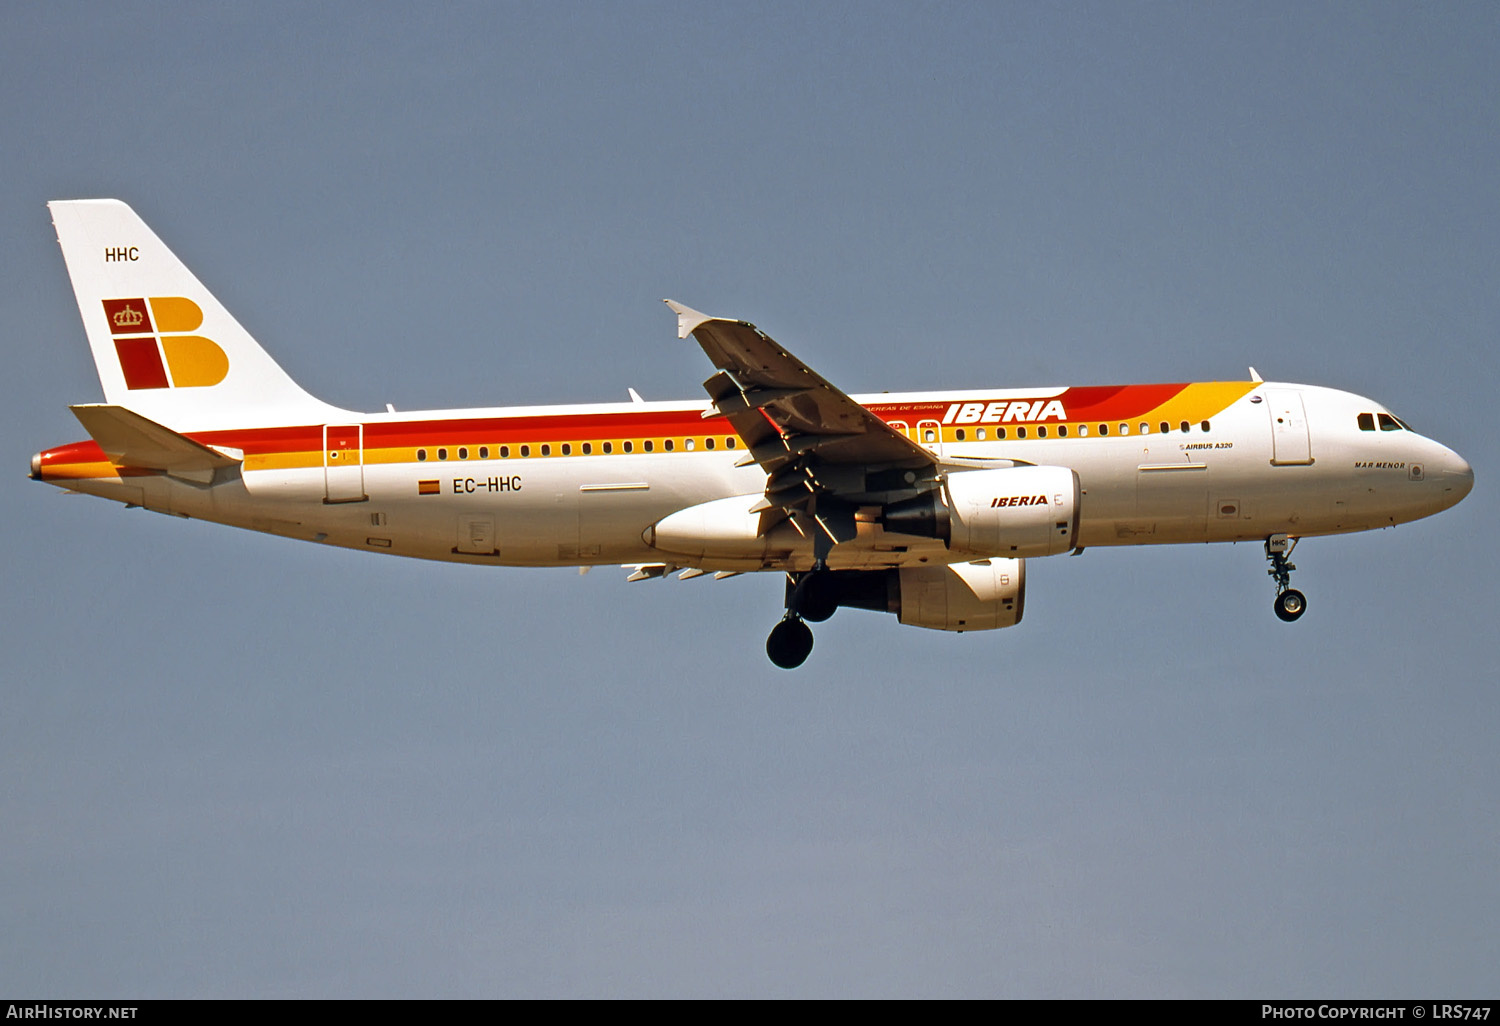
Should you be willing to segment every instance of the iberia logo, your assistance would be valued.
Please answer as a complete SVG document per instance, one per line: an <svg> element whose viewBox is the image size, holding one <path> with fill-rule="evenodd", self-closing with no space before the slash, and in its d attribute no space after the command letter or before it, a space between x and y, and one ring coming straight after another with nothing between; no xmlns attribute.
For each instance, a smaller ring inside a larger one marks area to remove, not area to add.
<svg viewBox="0 0 1500 1026"><path fill-rule="evenodd" d="M213 386L224 379L230 366L222 347L210 339L192 334L202 325L203 313L194 301L181 297L152 297L148 298L108 299L102 301L128 389Z"/></svg>

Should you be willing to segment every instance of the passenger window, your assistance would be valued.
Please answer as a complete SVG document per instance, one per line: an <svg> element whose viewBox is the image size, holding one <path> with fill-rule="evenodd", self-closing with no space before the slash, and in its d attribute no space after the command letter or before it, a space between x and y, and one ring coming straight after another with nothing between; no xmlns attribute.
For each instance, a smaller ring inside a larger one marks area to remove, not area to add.
<svg viewBox="0 0 1500 1026"><path fill-rule="evenodd" d="M489 459L489 446L481 446L479 449L479 459Z"/></svg>
<svg viewBox="0 0 1500 1026"><path fill-rule="evenodd" d="M630 441L624 441L622 448L623 452L627 453L631 453L633 450L633 443Z"/></svg>
<svg viewBox="0 0 1500 1026"><path fill-rule="evenodd" d="M1088 425L1079 425L1078 430L1079 437L1088 437Z"/></svg>
<svg viewBox="0 0 1500 1026"><path fill-rule="evenodd" d="M976 439L982 441L986 439L986 428L978 428L976 431Z"/></svg>
<svg viewBox="0 0 1500 1026"><path fill-rule="evenodd" d="M543 444L541 447L540 456L551 456L551 449L550 444Z"/></svg>
<svg viewBox="0 0 1500 1026"><path fill-rule="evenodd" d="M1047 430L1046 426L1039 426L1037 430L1039 438L1047 438Z"/></svg>
<svg viewBox="0 0 1500 1026"><path fill-rule="evenodd" d="M1203 420L1200 425L1201 430L1206 433L1210 431L1210 422L1207 420Z"/></svg>
<svg viewBox="0 0 1500 1026"><path fill-rule="evenodd" d="M643 450L648 453L653 451L654 445L652 440L645 440L643 443Z"/></svg>
<svg viewBox="0 0 1500 1026"><path fill-rule="evenodd" d="M1102 424L1098 425L1098 434L1102 436L1107 436L1109 429L1107 424Z"/></svg>
<svg viewBox="0 0 1500 1026"><path fill-rule="evenodd" d="M1181 432L1185 433L1189 432L1190 428L1190 424L1186 421L1181 421L1180 426Z"/></svg>
<svg viewBox="0 0 1500 1026"><path fill-rule="evenodd" d="M612 443L607 441L602 444L602 452L605 454L612 454Z"/></svg>
<svg viewBox="0 0 1500 1026"><path fill-rule="evenodd" d="M1002 440L1007 438L1007 429L1002 427L997 429L997 438Z"/></svg>
<svg viewBox="0 0 1500 1026"><path fill-rule="evenodd" d="M734 449L736 445L735 437L731 436L725 438L725 447L728 449Z"/></svg>
<svg viewBox="0 0 1500 1026"><path fill-rule="evenodd" d="M692 451L695 447L695 443L693 439L686 439L684 442L684 449L688 451Z"/></svg>
<svg viewBox="0 0 1500 1026"><path fill-rule="evenodd" d="M582 453L589 456L592 452L592 445L589 441L582 444Z"/></svg>
<svg viewBox="0 0 1500 1026"><path fill-rule="evenodd" d="M571 445L568 443L563 443L561 447L561 451L562 455L566 456L571 455Z"/></svg>
<svg viewBox="0 0 1500 1026"><path fill-rule="evenodd" d="M955 436L956 441L964 441L966 437L965 430L961 428L956 429Z"/></svg>
<svg viewBox="0 0 1500 1026"><path fill-rule="evenodd" d="M500 454L501 458L508 458L510 454L509 447L504 445L500 446Z"/></svg>
<svg viewBox="0 0 1500 1026"><path fill-rule="evenodd" d="M1024 427L1018 427L1017 432L1017 439L1025 439L1027 436L1027 429Z"/></svg>
<svg viewBox="0 0 1500 1026"><path fill-rule="evenodd" d="M715 445L715 439L712 437L710 437L705 440L705 447L710 450L714 449Z"/></svg>
<svg viewBox="0 0 1500 1026"><path fill-rule="evenodd" d="M1402 429L1400 423L1391 415L1381 412L1378 416L1379 426L1381 431L1397 431Z"/></svg>
<svg viewBox="0 0 1500 1026"><path fill-rule="evenodd" d="M1168 422L1160 422L1159 429L1160 433L1168 433L1170 430L1170 426Z"/></svg>
<svg viewBox="0 0 1500 1026"><path fill-rule="evenodd" d="M1065 425L1058 425L1058 433L1059 437L1067 437L1068 431L1068 427Z"/></svg>
<svg viewBox="0 0 1500 1026"><path fill-rule="evenodd" d="M448 453L446 448L439 448L437 451L438 460L446 460L448 457Z"/></svg>
<svg viewBox="0 0 1500 1026"><path fill-rule="evenodd" d="M1139 425L1139 433L1143 435L1149 434L1149 424L1145 422L1141 422Z"/></svg>
<svg viewBox="0 0 1500 1026"><path fill-rule="evenodd" d="M463 460L468 458L468 447L460 447L458 451L458 458Z"/></svg>
<svg viewBox="0 0 1500 1026"><path fill-rule="evenodd" d="M923 430L923 438L924 442L929 443L935 442L935 432L929 428Z"/></svg>
<svg viewBox="0 0 1500 1026"><path fill-rule="evenodd" d="M674 450L674 441L671 439L665 439L664 442L664 449L669 452Z"/></svg>
<svg viewBox="0 0 1500 1026"><path fill-rule="evenodd" d="M418 461L427 461L427 451L424 449L418 449L416 455Z"/></svg>

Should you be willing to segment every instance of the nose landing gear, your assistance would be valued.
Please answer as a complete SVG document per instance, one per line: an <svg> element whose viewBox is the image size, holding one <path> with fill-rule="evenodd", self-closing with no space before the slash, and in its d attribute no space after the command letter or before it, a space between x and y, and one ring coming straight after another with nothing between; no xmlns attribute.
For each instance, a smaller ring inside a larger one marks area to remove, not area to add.
<svg viewBox="0 0 1500 1026"><path fill-rule="evenodd" d="M1274 577L1277 587L1277 594L1274 604L1275 615L1284 622L1292 622L1301 617L1306 610L1306 599L1302 592L1290 587L1290 574L1297 568L1288 561L1299 539L1283 534L1269 536L1265 543L1266 558L1272 563L1267 575Z"/></svg>

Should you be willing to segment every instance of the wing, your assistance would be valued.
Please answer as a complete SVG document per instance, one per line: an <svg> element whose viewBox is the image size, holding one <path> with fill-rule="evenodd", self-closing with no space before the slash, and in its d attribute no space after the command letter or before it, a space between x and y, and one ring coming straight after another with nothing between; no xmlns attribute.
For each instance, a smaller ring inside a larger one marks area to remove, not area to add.
<svg viewBox="0 0 1500 1026"><path fill-rule="evenodd" d="M719 371L704 383L714 405L704 416L724 415L748 445L750 458L767 472L766 494L758 508L778 519L788 515L806 532L814 520L826 540L817 549L855 537L854 514L860 504L885 502L929 488L940 468L936 457L864 408L748 322L711 317L667 299L678 318L680 339L692 334Z"/></svg>

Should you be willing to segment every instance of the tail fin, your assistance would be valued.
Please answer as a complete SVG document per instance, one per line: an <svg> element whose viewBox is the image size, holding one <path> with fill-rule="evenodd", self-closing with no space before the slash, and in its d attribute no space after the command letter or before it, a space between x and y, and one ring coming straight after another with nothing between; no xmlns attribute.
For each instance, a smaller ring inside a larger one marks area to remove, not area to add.
<svg viewBox="0 0 1500 1026"><path fill-rule="evenodd" d="M315 399L292 380L125 203L112 199L53 201L49 206L107 402L181 431L243 425L247 413L263 424L321 422L344 419L349 415Z"/></svg>

